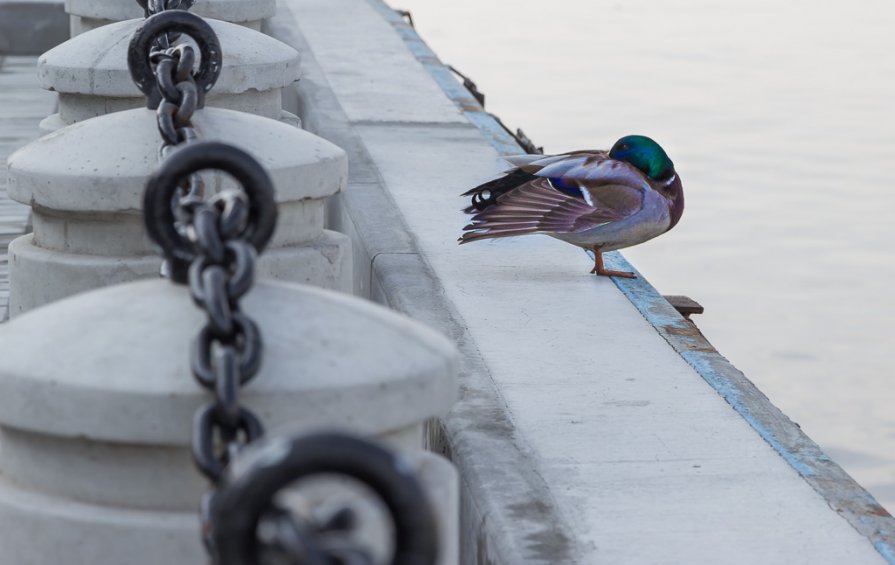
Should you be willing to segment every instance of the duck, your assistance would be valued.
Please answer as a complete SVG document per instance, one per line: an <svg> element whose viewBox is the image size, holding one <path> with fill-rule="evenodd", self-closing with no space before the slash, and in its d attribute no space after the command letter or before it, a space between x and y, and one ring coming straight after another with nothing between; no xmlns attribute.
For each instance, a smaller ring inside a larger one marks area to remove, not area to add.
<svg viewBox="0 0 895 565"><path fill-rule="evenodd" d="M681 180L665 150L654 139L641 135L628 135L618 140L609 150L581 150L555 155L530 154L504 157L513 167L502 176L473 188L461 196L471 197L471 204L462 211L473 216L458 241L463 244L481 240L533 234L545 234L592 252L594 256L594 266L590 273L599 276L636 278L635 273L605 269L602 253L640 244L667 232L677 225L684 211L684 194Z"/></svg>

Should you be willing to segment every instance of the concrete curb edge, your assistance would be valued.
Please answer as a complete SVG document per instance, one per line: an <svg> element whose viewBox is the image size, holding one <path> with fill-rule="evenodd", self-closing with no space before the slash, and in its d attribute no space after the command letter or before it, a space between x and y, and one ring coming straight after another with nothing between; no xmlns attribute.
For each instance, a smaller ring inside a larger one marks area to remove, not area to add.
<svg viewBox="0 0 895 565"><path fill-rule="evenodd" d="M860 485L822 451L820 447L770 401L748 378L717 351L694 326L687 322L642 276L632 280L612 278L616 285L646 319L669 344L755 430L831 507L872 543L876 550L890 563L895 565L895 519ZM446 94L502 155L518 154L523 152L513 139L456 79L448 67L443 64L408 22L382 0L367 0L391 24L407 46ZM605 254L608 268L629 271L636 271L618 251Z"/></svg>

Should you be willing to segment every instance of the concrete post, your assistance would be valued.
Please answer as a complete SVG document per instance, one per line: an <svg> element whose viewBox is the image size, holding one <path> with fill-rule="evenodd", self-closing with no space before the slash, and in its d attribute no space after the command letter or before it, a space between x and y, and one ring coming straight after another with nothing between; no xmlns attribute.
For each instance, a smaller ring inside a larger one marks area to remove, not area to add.
<svg viewBox="0 0 895 565"><path fill-rule="evenodd" d="M65 0L65 9L71 16L71 37L114 22L144 17L143 9L133 0ZM276 12L276 0L198 0L189 11L204 17L236 23L256 30L260 30L262 20L272 17Z"/></svg>
<svg viewBox="0 0 895 565"><path fill-rule="evenodd" d="M39 308L0 327L0 437L3 445L0 496L0 565L71 563L150 565L203 562L197 506L205 487L190 460L190 431L193 414L210 397L189 375L189 343L206 318L192 303L187 287L153 279L94 291ZM422 451L422 425L427 419L445 414L455 400L456 352L447 340L422 325L360 299L308 287L262 281L241 301L243 311L258 323L266 342L262 370L240 393L244 404L261 417L269 435L303 433L335 428L377 438L411 456L437 511L443 551L439 564L456 564L458 521L457 475L449 462Z"/></svg>
<svg viewBox="0 0 895 565"><path fill-rule="evenodd" d="M160 257L144 231L141 212L143 187L147 178L157 166L160 140L154 111L138 109L106 115L65 127L17 151L9 159L9 196L33 207L35 231L10 243L10 317L37 306L90 289L136 279L159 276ZM325 198L339 191L346 181L347 167L345 152L325 140L281 122L230 110L207 108L195 112L192 122L204 140L224 140L252 154L269 170L275 184L280 218L274 238L259 264L259 275L346 291L352 287L350 241L345 235L323 229ZM222 175L206 179L208 190L215 191L232 182Z"/></svg>
<svg viewBox="0 0 895 565"><path fill-rule="evenodd" d="M49 132L86 119L112 112L145 106L145 98L133 82L127 66L127 51L130 39L144 20L134 19L109 25L75 37L42 55L38 62L38 73L42 87L59 93L59 111L42 122L40 126ZM207 20L220 40L223 56L223 64L219 78L206 100L206 105L242 111L298 124L298 118L282 110L281 90L296 81L300 75L300 56L294 49L268 36L234 24L215 20Z"/></svg>

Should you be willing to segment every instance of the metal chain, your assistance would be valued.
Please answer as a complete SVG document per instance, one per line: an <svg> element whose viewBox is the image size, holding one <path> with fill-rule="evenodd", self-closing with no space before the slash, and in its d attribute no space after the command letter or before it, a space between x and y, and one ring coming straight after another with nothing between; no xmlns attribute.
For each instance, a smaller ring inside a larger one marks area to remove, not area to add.
<svg viewBox="0 0 895 565"><path fill-rule="evenodd" d="M259 446L254 452L255 464L239 475L230 464L265 432L258 416L240 403L240 391L258 372L263 358L263 341L257 323L242 311L241 300L253 286L257 256L273 235L277 214L270 177L260 164L244 151L223 143L200 141L191 119L220 70L220 49L213 31L195 15L169 13L176 0L148 0L147 11L159 9L134 36L128 56L132 76L152 109L157 102L156 121L162 141L158 154L161 165L149 180L144 198L144 216L149 236L163 248L172 281L188 285L193 302L205 313L205 323L190 343L191 371L198 384L212 393L214 398L196 411L192 431L192 455L197 468L212 483L201 504L202 540L213 565L328 565L366 565L373 562L368 553L349 541L354 520L352 511L345 507L324 521L299 519L277 501L275 494L302 476L332 473L350 476L369 485L389 509L396 532L394 563L402 565L432 565L437 554L437 536L434 518L424 492L405 461L368 441L337 434L318 434ZM235 178L244 190L227 189L205 200L200 170L220 169ZM199 71L194 73L196 51L188 44L171 45L172 34L186 33L198 43L203 58ZM240 459L252 460L251 452Z"/></svg>
<svg viewBox="0 0 895 565"><path fill-rule="evenodd" d="M253 413L239 404L238 390L253 378L260 367L263 344L260 332L255 322L241 311L239 301L252 286L256 261L255 250L243 235L247 217L247 203L242 193L229 189L197 207L188 228L189 237L195 246L196 256L189 268L189 288L194 302L207 316L206 324L193 340L191 352L191 368L196 381L214 394L214 401L207 404L198 411L194 420L193 455L199 470L215 485L220 481L223 470L242 445L255 439L263 433L262 425Z"/></svg>
<svg viewBox="0 0 895 565"><path fill-rule="evenodd" d="M184 44L169 47L168 33L158 39L149 56L162 99L157 109L157 121L158 129L163 141L159 149L159 159L163 160L169 155L172 149L182 144L194 143L199 137L191 121L199 100L199 90L192 71L196 60L196 54L192 45ZM201 175L193 174L182 186L177 207L181 215L180 220L182 224L188 223L193 207L203 200L205 189Z"/></svg>
<svg viewBox="0 0 895 565"><path fill-rule="evenodd" d="M223 470L244 444L262 436L263 428L257 416L239 404L239 388L250 381L260 367L263 345L261 335L256 323L240 311L239 301L253 285L257 252L249 240L249 203L246 194L238 190L225 190L206 201L204 181L198 172L191 172L181 184L171 204L174 211L178 232L187 237L193 248L188 273L188 283L193 301L207 315L207 323L193 340L191 351L191 368L195 379L200 385L214 393L214 400L199 409L194 419L193 456L199 470L215 485L220 481ZM169 45L170 33L161 33L152 43L149 59L161 99L156 111L158 131L162 139L158 154L160 162L166 160L174 151L197 142L200 138L191 120L199 104L199 90L193 72L196 61L196 50L188 44ZM170 10L189 9L195 0L149 0L141 3L149 16Z"/></svg>
<svg viewBox="0 0 895 565"><path fill-rule="evenodd" d="M194 207L191 220L186 224L188 236L195 246L195 258L189 268L188 282L193 302L206 313L206 323L193 340L191 351L191 367L195 381L214 394L214 399L199 409L194 418L192 437L193 459L198 469L213 485L211 492L204 496L202 517L204 540L209 551L214 551L211 541L211 513L217 488L228 464L246 445L262 436L264 431L259 418L239 401L239 389L255 376L261 364L263 343L258 325L240 309L240 300L251 287L254 279L256 256L255 250L245 237L249 206L244 194L234 190L227 190Z"/></svg>
<svg viewBox="0 0 895 565"><path fill-rule="evenodd" d="M164 33L154 39L149 57L162 101L157 108L157 119L159 131L163 140L159 153L159 160L164 159L173 147L181 143L188 143L196 140L198 136L191 123L192 115L198 106L199 92L193 73L196 60L195 49L189 44L172 45L180 37L180 33ZM169 10L188 10L196 0L137 0L144 9L147 18L158 13ZM201 179L196 175L194 182L201 183Z"/></svg>
<svg viewBox="0 0 895 565"><path fill-rule="evenodd" d="M197 468L212 483L212 490L204 496L202 507L203 540L210 555L215 554L211 538L211 511L216 490L226 467L245 445L261 437L264 431L259 418L239 402L239 389L255 376L261 364L263 341L257 324L240 310L240 299L251 289L255 276L256 250L248 237L254 230L250 223L250 204L244 191L228 189L204 201L205 185L198 172L191 172L182 180L170 205L174 212L177 231L192 243L192 259L188 271L188 283L193 302L206 313L206 323L193 340L191 348L191 371L200 385L213 393L214 400L199 408L194 417L192 436L192 455ZM171 33L162 33L153 42L148 55L161 100L156 111L158 130L162 140L158 156L163 163L177 150L197 143L200 138L191 121L200 101L199 88L193 74L196 58L195 48L188 44L170 45ZM149 0L146 10L150 14L193 3L175 0Z"/></svg>

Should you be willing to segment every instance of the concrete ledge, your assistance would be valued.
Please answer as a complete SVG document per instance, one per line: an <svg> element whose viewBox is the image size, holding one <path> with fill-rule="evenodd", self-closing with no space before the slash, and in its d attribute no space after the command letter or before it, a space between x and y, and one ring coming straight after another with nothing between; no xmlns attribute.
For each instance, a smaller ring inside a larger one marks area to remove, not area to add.
<svg viewBox="0 0 895 565"><path fill-rule="evenodd" d="M478 106L405 22L379 0L287 0L268 31L304 52L306 75L291 100L307 127L345 148L352 162L348 189L330 206L330 227L345 232L356 242L356 291L434 326L456 341L464 355L460 402L448 418L431 426L430 446L449 455L462 472L462 563L794 563L875 563L891 559L892 518L710 346L643 280L618 285L586 275L587 257L565 245L537 237L457 249L453 240L462 223L458 193L503 168L499 155L521 152L491 117Z"/></svg>
<svg viewBox="0 0 895 565"><path fill-rule="evenodd" d="M457 345L464 361L462 372L462 399L446 420L430 423L429 447L449 458L461 467L461 563L469 564L573 563L581 562L570 534L571 527L562 517L548 486L535 469L504 402L489 375L487 366L461 318L446 298L435 274L419 253L387 254L376 255L373 265L373 299L441 331Z"/></svg>
<svg viewBox="0 0 895 565"><path fill-rule="evenodd" d="M531 467L526 452L517 445L510 416L462 320L457 315L435 275L417 249L415 240L379 175L372 158L354 134L316 61L308 55L303 61L304 74L299 88L283 98L293 103L288 109L301 115L305 128L339 145L349 153L349 186L330 203L330 228L350 235L354 243L355 293L374 300L436 328L453 340L462 353L461 398L449 419L431 424L430 445L458 465L461 471L461 563L575 563L567 526L560 520L547 486ZM280 5L281 16L266 23L268 32L306 54L312 52L290 18L288 7ZM517 542L521 539L532 540L538 559L532 562L530 550Z"/></svg>
<svg viewBox="0 0 895 565"><path fill-rule="evenodd" d="M688 323L642 276L635 280L613 279L614 283L674 350L746 420L752 428L840 514L858 531L867 537L888 561L895 563L895 520L865 489L858 484L794 423L774 405L748 378L717 351L695 326ZM510 155L519 153L520 149L503 128L471 98L469 94L408 24L380 0L370 0L381 15L389 21L436 82L501 154ZM636 271L635 267L626 261L620 253L606 254L609 268L625 271Z"/></svg>
<svg viewBox="0 0 895 565"><path fill-rule="evenodd" d="M853 527L872 541L877 550L891 562L895 562L895 523L889 513L864 489L822 451L818 445L772 403L746 376L723 357L695 327L689 323L641 276L636 280L612 279L615 284L665 339L812 487L825 498L833 509L848 520ZM521 152L514 141L491 116L484 112L457 81L453 75L435 56L407 23L379 0L372 0L382 15L394 25L396 30L449 97L459 106L499 152L509 155ZM608 260L610 268L626 271L637 270L618 253L613 253Z"/></svg>
<svg viewBox="0 0 895 565"><path fill-rule="evenodd" d="M63 0L0 0L0 55L38 55L69 39L69 17L64 10Z"/></svg>
<svg viewBox="0 0 895 565"><path fill-rule="evenodd" d="M861 486L823 452L821 448L771 402L748 378L717 351L695 326L689 323L653 288L642 279L638 281L615 280L616 284L675 351L691 365L809 485L824 498L832 509L847 520L855 529L870 540L878 551L891 563L895 563L895 522L890 514ZM619 254L610 260L610 268L635 271Z"/></svg>

